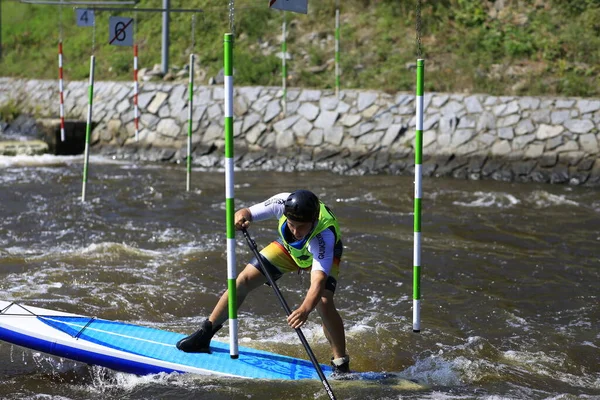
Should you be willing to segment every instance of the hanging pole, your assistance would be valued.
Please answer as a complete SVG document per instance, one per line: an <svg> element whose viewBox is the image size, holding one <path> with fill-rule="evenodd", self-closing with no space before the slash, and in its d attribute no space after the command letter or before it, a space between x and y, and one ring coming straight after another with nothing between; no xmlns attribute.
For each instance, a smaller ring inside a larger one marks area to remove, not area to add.
<svg viewBox="0 0 600 400"><path fill-rule="evenodd" d="M134 110L134 116L135 138L136 142L139 141L139 119L138 96L139 92L138 75L138 45L134 44L133 48L134 56L134 92L133 96Z"/></svg>
<svg viewBox="0 0 600 400"><path fill-rule="evenodd" d="M336 96L339 100L340 86L340 15L339 8L336 8L335 29L335 84Z"/></svg>
<svg viewBox="0 0 600 400"><path fill-rule="evenodd" d="M413 332L420 332L420 303L421 299L420 286L421 262L421 210L422 188L422 147L423 125L423 94L424 72L424 59L417 59L417 79L416 102L416 117L415 154L415 188L414 211L414 255L413 284Z"/></svg>
<svg viewBox="0 0 600 400"><path fill-rule="evenodd" d="M86 135L84 155L84 168L83 172L82 195L82 202L86 202L86 193L88 173L89 155L89 141L91 133L92 116L93 96L95 61L95 43L96 31L95 20L92 26L92 54L90 60L90 71L88 93L88 109L87 114Z"/></svg>
<svg viewBox="0 0 600 400"><path fill-rule="evenodd" d="M65 129L64 106L64 87L63 76L64 78L63 71L63 51L62 38L59 41L58 51L59 79L59 94L60 100L59 107L60 125L61 141L64 142L65 140Z"/></svg>
<svg viewBox="0 0 600 400"><path fill-rule="evenodd" d="M416 101L416 121L415 144L415 188L414 211L414 235L413 264L413 332L417 333L420 332L420 311L421 293L420 289L421 267L421 210L422 188L422 150L423 122L424 66L424 59L422 58L421 37L422 22L421 19L421 0L417 0L416 11L416 42L417 64Z"/></svg>
<svg viewBox="0 0 600 400"><path fill-rule="evenodd" d="M191 187L192 156L192 148L193 104L194 80L194 75L195 56L194 52L195 46L195 14L192 15L191 34L191 51L189 65L188 106L188 130L187 153L187 160L186 191L190 192Z"/></svg>
<svg viewBox="0 0 600 400"><path fill-rule="evenodd" d="M284 20L282 26L282 92L283 90L282 97L283 115L285 116L287 113L287 71L286 56L287 52L286 31L287 26L286 15L285 11L283 11L283 16Z"/></svg>
<svg viewBox="0 0 600 400"><path fill-rule="evenodd" d="M192 53L190 57L188 95L188 126L187 149L187 166L186 187L186 191L190 192L191 182L192 156L192 128L193 120L192 122L193 112L193 102L194 80L194 71L195 55Z"/></svg>
<svg viewBox="0 0 600 400"><path fill-rule="evenodd" d="M93 93L94 81L95 57L93 54L90 59L90 72L88 94L88 109L87 114L86 137L85 141L84 162L83 180L82 191L82 202L86 202L86 190L88 174L89 154L89 146L90 139L92 120Z"/></svg>
<svg viewBox="0 0 600 400"><path fill-rule="evenodd" d="M134 90L133 96L134 114L134 121L135 139L137 143L139 140L139 115L138 98L139 94L138 71L138 55L137 32L138 24L137 20L138 16L136 11L134 14L134 38L135 42L133 46L133 52L134 74L133 78Z"/></svg>
<svg viewBox="0 0 600 400"><path fill-rule="evenodd" d="M65 142L64 105L64 93L63 70L63 8L62 3L59 7L59 53L58 57L59 71L59 94L60 98L59 107L60 126L61 138L61 142Z"/></svg>
<svg viewBox="0 0 600 400"><path fill-rule="evenodd" d="M225 152L226 218L227 244L227 265L229 320L230 342L230 356L235 359L239 357L238 346L237 294L236 285L236 265L235 250L236 246L235 237L234 212L234 166L233 157L234 153L233 136L233 34L229 33L224 35L224 98Z"/></svg>

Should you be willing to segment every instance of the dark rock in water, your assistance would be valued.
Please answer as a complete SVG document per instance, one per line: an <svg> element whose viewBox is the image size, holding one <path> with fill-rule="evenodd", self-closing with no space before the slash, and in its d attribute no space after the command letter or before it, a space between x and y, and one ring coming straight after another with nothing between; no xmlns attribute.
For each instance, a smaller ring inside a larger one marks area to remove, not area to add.
<svg viewBox="0 0 600 400"><path fill-rule="evenodd" d="M401 160L397 160L390 164L389 168L389 172L394 175L398 175L402 173L406 168L407 164L405 161Z"/></svg>
<svg viewBox="0 0 600 400"><path fill-rule="evenodd" d="M452 172L461 168L465 166L469 162L464 158L460 158L455 157L455 158L450 159L447 163L443 165L440 162L440 166L436 169L435 176L439 177L444 176L448 176L452 175ZM413 169L414 172L414 166Z"/></svg>
<svg viewBox="0 0 600 400"><path fill-rule="evenodd" d="M144 161L157 162L161 161L162 155L162 149L158 148L150 148L139 154L138 155L140 160Z"/></svg>
<svg viewBox="0 0 600 400"><path fill-rule="evenodd" d="M438 166L436 162L430 161L426 162L428 163L423 164L422 169L422 175L425 177L429 177L433 176Z"/></svg>
<svg viewBox="0 0 600 400"><path fill-rule="evenodd" d="M550 182L554 184L555 183L564 183L569 181L569 175L567 167L563 165L558 165L560 166L555 167L551 174L550 178Z"/></svg>
<svg viewBox="0 0 600 400"><path fill-rule="evenodd" d="M453 178L460 179L468 179L469 175L468 174L468 169L463 167L455 170L452 173Z"/></svg>
<svg viewBox="0 0 600 400"><path fill-rule="evenodd" d="M600 186L600 175L594 175L596 176L592 176L587 180L586 184L592 186L596 186L596 185Z"/></svg>
<svg viewBox="0 0 600 400"><path fill-rule="evenodd" d="M472 156L474 157L470 158L469 163L468 170L472 173L481 173L483 166L487 159L487 156Z"/></svg>
<svg viewBox="0 0 600 400"><path fill-rule="evenodd" d="M512 171L505 169L501 169L503 170L496 171L491 175L492 179L499 181L510 182L513 180L513 175Z"/></svg>
<svg viewBox="0 0 600 400"><path fill-rule="evenodd" d="M533 182L540 183L548 183L550 180L550 172L544 170L538 169L540 170L534 170L531 174L531 178Z"/></svg>
<svg viewBox="0 0 600 400"><path fill-rule="evenodd" d="M577 168L579 172L580 171L587 171L591 170L594 164L595 160L595 159L590 157L583 160L579 163Z"/></svg>
<svg viewBox="0 0 600 400"><path fill-rule="evenodd" d="M176 151L175 149L164 148L160 153L160 161L168 161L172 159L175 155Z"/></svg>
<svg viewBox="0 0 600 400"><path fill-rule="evenodd" d="M39 138L39 131L36 125L36 120L30 115L25 114L21 114L13 121L9 124L5 124L4 128L1 130L5 138L31 139L35 139Z"/></svg>
<svg viewBox="0 0 600 400"><path fill-rule="evenodd" d="M580 185L585 183L588 179L591 173L587 172L576 172L576 173L572 175L569 181L569 184L574 185Z"/></svg>
<svg viewBox="0 0 600 400"><path fill-rule="evenodd" d="M219 156L215 155L207 154L209 155L203 155L198 157L193 160L193 164L196 165L207 168L211 168L216 166L217 165L218 165L219 160Z"/></svg>
<svg viewBox="0 0 600 400"><path fill-rule="evenodd" d="M530 160L528 161L518 161L512 164L512 171L515 175L516 176L528 176L534 168L536 165L536 161L534 160Z"/></svg>
<svg viewBox="0 0 600 400"><path fill-rule="evenodd" d="M491 175L503 166L504 162L502 160L494 159L487 159L481 171L484 177L490 176Z"/></svg>

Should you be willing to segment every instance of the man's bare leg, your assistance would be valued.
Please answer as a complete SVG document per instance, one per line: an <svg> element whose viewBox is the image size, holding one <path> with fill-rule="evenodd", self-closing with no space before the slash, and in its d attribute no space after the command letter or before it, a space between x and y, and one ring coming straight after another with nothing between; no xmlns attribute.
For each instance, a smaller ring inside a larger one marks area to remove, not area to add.
<svg viewBox="0 0 600 400"><path fill-rule="evenodd" d="M210 317L202 323L200 329L177 342L176 346L179 350L190 353L210 353L210 342L213 336L221 327L228 317L228 291L225 291L217 303ZM236 279L237 303L239 307L243 302L248 293L263 284L266 280L259 270L249 263Z"/></svg>
<svg viewBox="0 0 600 400"><path fill-rule="evenodd" d="M334 358L340 358L346 356L346 344L344 327L342 319L335 306L333 299L333 293L329 290L324 290L321 300L317 306L317 310L322 320L324 333L330 344Z"/></svg>
<svg viewBox="0 0 600 400"><path fill-rule="evenodd" d="M258 269L251 264L247 264L243 271L238 276L236 280L237 302L238 309L241 306L248 293L265 283L267 280ZM228 318L228 290L226 290L219 300L212 312L209 318L213 325L213 327L217 327L223 324Z"/></svg>

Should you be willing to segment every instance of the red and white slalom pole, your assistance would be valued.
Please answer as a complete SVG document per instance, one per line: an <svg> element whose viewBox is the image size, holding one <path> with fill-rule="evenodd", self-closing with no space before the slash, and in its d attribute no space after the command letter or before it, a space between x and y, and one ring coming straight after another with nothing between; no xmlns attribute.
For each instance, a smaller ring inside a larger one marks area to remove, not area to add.
<svg viewBox="0 0 600 400"><path fill-rule="evenodd" d="M133 100L134 104L134 113L135 135L136 141L140 140L139 139L139 120L138 97L138 88L139 90L138 81L138 46L136 43L133 47L134 51L134 96Z"/></svg>
<svg viewBox="0 0 600 400"><path fill-rule="evenodd" d="M64 111L64 95L63 72L63 52L62 41L59 41L59 52L58 56L59 72L59 84L60 104L59 108L60 118L61 140L63 143L65 140L65 134Z"/></svg>

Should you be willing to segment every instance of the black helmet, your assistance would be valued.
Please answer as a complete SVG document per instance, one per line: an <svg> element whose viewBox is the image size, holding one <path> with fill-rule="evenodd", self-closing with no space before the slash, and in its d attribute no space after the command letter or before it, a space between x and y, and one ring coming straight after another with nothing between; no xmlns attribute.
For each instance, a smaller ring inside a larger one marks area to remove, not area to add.
<svg viewBox="0 0 600 400"><path fill-rule="evenodd" d="M310 191L306 190L296 190L289 195L284 204L285 204L284 215L289 219L300 222L313 222L318 218L320 210L320 204L316 195Z"/></svg>

